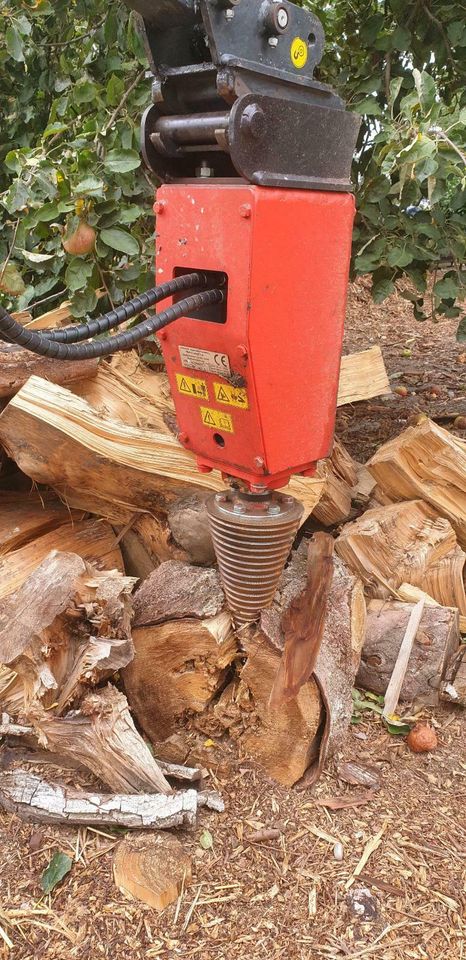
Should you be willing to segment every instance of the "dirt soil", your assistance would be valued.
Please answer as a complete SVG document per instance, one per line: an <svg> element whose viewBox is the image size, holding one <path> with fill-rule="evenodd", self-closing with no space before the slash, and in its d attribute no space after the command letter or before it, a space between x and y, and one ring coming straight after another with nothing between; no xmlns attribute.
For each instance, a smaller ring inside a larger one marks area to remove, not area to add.
<svg viewBox="0 0 466 960"><path fill-rule="evenodd" d="M433 716L439 739L438 750L426 755L412 755L402 738L390 736L374 715L351 728L343 755L334 758L313 792L281 789L228 744L204 745L202 760L210 769L210 782L221 791L227 805L224 815L202 811L195 831L177 833L193 857L193 878L178 902L161 913L122 896L112 880L112 857L120 836L114 832L27 825L14 816L0 814L0 956L17 960L105 957L109 960L191 957L201 960L303 960L460 960L466 956L466 793L465 714L452 708L437 710ZM379 307L371 304L363 281L352 288L346 338L348 352L380 342L393 386L407 386L409 393L340 409L338 434L357 459L364 460L385 440L402 430L410 419L423 411L451 428L457 416L466 416L465 353L454 340L452 324L415 323L408 303L396 295ZM71 872L49 897L41 897L40 876L56 850L65 851L74 861ZM371 768L378 783L372 791L349 781L348 760ZM263 827L279 827L279 839L260 842L249 841L248 834ZM354 802L353 807L334 811L321 803L337 797ZM212 849L203 850L199 839L206 827L212 835ZM343 859L335 859L335 843L343 846ZM77 784L84 782L68 771L66 781ZM11 752L2 752L0 764L11 762ZM46 766L40 772L50 778L54 767Z"/></svg>

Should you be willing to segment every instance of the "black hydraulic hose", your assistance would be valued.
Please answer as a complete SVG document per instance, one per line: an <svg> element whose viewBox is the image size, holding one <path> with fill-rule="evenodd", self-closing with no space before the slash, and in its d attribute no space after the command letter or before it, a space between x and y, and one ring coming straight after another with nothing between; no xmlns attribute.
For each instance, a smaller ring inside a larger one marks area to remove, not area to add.
<svg viewBox="0 0 466 960"><path fill-rule="evenodd" d="M101 340L71 345L54 341L34 331L28 330L15 320L0 305L0 331L10 342L18 344L38 355L65 360L80 360L112 355L114 352L127 349L181 317L191 314L206 306L222 302L224 295L220 289L211 289L190 296L174 304L158 314L139 323L132 329ZM143 294L135 300L143 302L145 295ZM140 312L147 307L143 304L136 312Z"/></svg>
<svg viewBox="0 0 466 960"><path fill-rule="evenodd" d="M57 342L68 343L77 343L108 331L122 324L131 319L139 313L153 306L157 303L184 290L192 289L207 284L207 276L201 272L195 272L178 277L150 289L143 294L92 320L58 329L51 328L40 331L40 335Z"/></svg>

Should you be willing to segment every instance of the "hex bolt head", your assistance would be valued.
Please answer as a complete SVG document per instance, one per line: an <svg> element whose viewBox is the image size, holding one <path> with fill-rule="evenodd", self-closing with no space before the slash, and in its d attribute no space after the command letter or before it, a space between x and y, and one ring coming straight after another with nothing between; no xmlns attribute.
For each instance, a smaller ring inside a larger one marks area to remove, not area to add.
<svg viewBox="0 0 466 960"><path fill-rule="evenodd" d="M250 104L245 108L240 121L240 125L241 133L246 135L256 140L262 140L267 131L267 120L264 112L260 107L255 104Z"/></svg>
<svg viewBox="0 0 466 960"><path fill-rule="evenodd" d="M225 18L227 21L231 21L234 17L234 10L230 9L227 9L225 12Z"/></svg>
<svg viewBox="0 0 466 960"><path fill-rule="evenodd" d="M268 38L268 43L270 47L276 48L278 45L278 38L272 36Z"/></svg>
<svg viewBox="0 0 466 960"><path fill-rule="evenodd" d="M162 200L157 200L153 205L153 210L155 214L159 215L163 213L166 207L166 201Z"/></svg>
<svg viewBox="0 0 466 960"><path fill-rule="evenodd" d="M183 431L178 434L178 439L180 443L185 444L187 443L189 438L187 432Z"/></svg>
<svg viewBox="0 0 466 960"><path fill-rule="evenodd" d="M268 511L269 515L279 515L281 511L280 506L277 504L270 504L268 507Z"/></svg>
<svg viewBox="0 0 466 960"><path fill-rule="evenodd" d="M233 505L233 512L236 514L242 514L245 512L245 508L244 504L237 502Z"/></svg>
<svg viewBox="0 0 466 960"><path fill-rule="evenodd" d="M262 457L258 456L257 455L254 459L254 466L258 469L263 469L264 465L264 461Z"/></svg>
<svg viewBox="0 0 466 960"><path fill-rule="evenodd" d="M248 204L242 204L239 209L240 215L241 217L245 219L249 219L251 216L251 206Z"/></svg>

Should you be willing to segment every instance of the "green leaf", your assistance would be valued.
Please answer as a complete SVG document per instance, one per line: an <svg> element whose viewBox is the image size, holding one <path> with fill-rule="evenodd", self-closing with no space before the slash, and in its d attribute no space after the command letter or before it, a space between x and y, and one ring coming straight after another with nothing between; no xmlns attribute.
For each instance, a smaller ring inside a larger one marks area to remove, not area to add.
<svg viewBox="0 0 466 960"><path fill-rule="evenodd" d="M85 316L93 311L97 305L98 299L95 289L88 287L85 290L74 293L71 298L70 312L73 317L80 318Z"/></svg>
<svg viewBox="0 0 466 960"><path fill-rule="evenodd" d="M389 277L374 281L372 287L372 297L377 304L382 302L395 291L395 284Z"/></svg>
<svg viewBox="0 0 466 960"><path fill-rule="evenodd" d="M388 251L387 258L388 263L393 267L402 267L406 266L412 262L413 256L403 247L398 246L392 248Z"/></svg>
<svg viewBox="0 0 466 960"><path fill-rule="evenodd" d="M461 320L459 324L457 329L456 336L457 341L462 342L460 343L466 342L466 314Z"/></svg>
<svg viewBox="0 0 466 960"><path fill-rule="evenodd" d="M120 149L116 148L109 151L105 159L105 166L111 171L117 173L124 173L129 172L139 167L141 162L141 158L135 150L129 149Z"/></svg>
<svg viewBox="0 0 466 960"><path fill-rule="evenodd" d="M436 282L433 289L436 296L446 299L455 299L459 293L459 287L454 277L448 276Z"/></svg>
<svg viewBox="0 0 466 960"><path fill-rule="evenodd" d="M73 862L70 857L61 851L57 851L52 858L48 866L44 871L41 878L41 886L45 894L51 893L54 889L72 869Z"/></svg>
<svg viewBox="0 0 466 960"><path fill-rule="evenodd" d="M104 243L112 249L135 257L139 252L139 244L135 237L120 228L112 227L113 228L103 229L100 235Z"/></svg>
<svg viewBox="0 0 466 960"><path fill-rule="evenodd" d="M42 139L46 139L53 136L69 131L69 125L65 123L55 122L47 126L42 135Z"/></svg>
<svg viewBox="0 0 466 960"><path fill-rule="evenodd" d="M6 48L11 57L18 62L24 62L23 44L19 30L15 26L11 25L6 28L5 36Z"/></svg>
<svg viewBox="0 0 466 960"><path fill-rule="evenodd" d="M426 110L430 110L435 101L437 91L435 82L432 76L425 71L420 72L419 70L415 69L413 71L413 76L420 103Z"/></svg>
<svg viewBox="0 0 466 960"><path fill-rule="evenodd" d="M376 99L372 97L369 97L352 106L352 111L360 115L377 116L383 115L383 111Z"/></svg>
<svg viewBox="0 0 466 960"><path fill-rule="evenodd" d="M89 176L79 182L73 189L73 194L78 195L91 196L89 195L98 196L103 196L105 191L105 186L102 180L94 176Z"/></svg>
<svg viewBox="0 0 466 960"><path fill-rule="evenodd" d="M212 849L213 845L213 839L212 835L208 829L204 829L201 834L199 840L200 845L204 851L205 850Z"/></svg>
<svg viewBox="0 0 466 960"><path fill-rule="evenodd" d="M74 292L85 289L93 271L93 264L80 257L76 257L69 262L65 272L65 283L69 291Z"/></svg>
<svg viewBox="0 0 466 960"><path fill-rule="evenodd" d="M411 32L406 28L398 25L391 36L391 48L400 51L407 51L411 42Z"/></svg>
<svg viewBox="0 0 466 960"><path fill-rule="evenodd" d="M115 106L120 102L125 90L125 84L123 79L112 73L108 81L106 89L106 101L111 106Z"/></svg>
<svg viewBox="0 0 466 960"><path fill-rule="evenodd" d="M390 81L389 90L390 94L389 99L390 104L392 108L399 95L403 82L403 77L395 77Z"/></svg>
<svg viewBox="0 0 466 960"><path fill-rule="evenodd" d="M15 297L22 295L26 288L20 273L14 263L10 260L4 268L4 264L0 264L0 290Z"/></svg>
<svg viewBox="0 0 466 960"><path fill-rule="evenodd" d="M384 719L384 723L388 732L392 735L399 736L405 736L410 733L411 728L409 724L402 721L397 721L393 719Z"/></svg>

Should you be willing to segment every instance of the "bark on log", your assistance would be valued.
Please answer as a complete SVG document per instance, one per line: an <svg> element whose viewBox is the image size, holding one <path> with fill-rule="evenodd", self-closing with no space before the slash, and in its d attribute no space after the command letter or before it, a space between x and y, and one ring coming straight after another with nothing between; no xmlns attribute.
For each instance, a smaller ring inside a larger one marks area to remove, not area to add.
<svg viewBox="0 0 466 960"><path fill-rule="evenodd" d="M82 695L83 690L110 676L128 663L134 655L130 629L132 579L123 576L117 571L102 573L84 562L78 555L52 551L16 592L0 602L0 663L9 668L16 676L0 699L1 707L14 715L27 714L32 704L40 702L47 709L54 705L55 715L59 714Z"/></svg>
<svg viewBox="0 0 466 960"><path fill-rule="evenodd" d="M75 381L88 380L96 375L99 363L98 359L69 361L50 359L36 355L21 347L13 344L0 343L0 397L9 397L17 393L26 382L30 376L35 375L57 384L69 384Z"/></svg>
<svg viewBox="0 0 466 960"><path fill-rule="evenodd" d="M82 700L79 711L72 711L64 717L56 717L38 707L31 708L27 715L38 736L39 744L51 751L77 760L114 791L129 793L152 792L171 793L170 786L143 739L136 731L125 696L110 685L89 694Z"/></svg>
<svg viewBox="0 0 466 960"><path fill-rule="evenodd" d="M28 821L67 825L116 826L132 829L169 829L180 826L195 826L199 802L197 793L193 788L166 796L161 794L103 794L70 789L57 784L50 784L37 776L21 770L0 772L0 807Z"/></svg>
<svg viewBox="0 0 466 960"><path fill-rule="evenodd" d="M195 489L221 490L226 485L218 472L203 474L197 470L193 455L182 447L174 437L126 425L120 421L103 418L83 400L66 389L36 377L32 377L11 401L0 416L0 440L9 454L26 474L36 481L52 486L67 503L122 523L128 523L134 515L148 511L156 516L167 512L170 503L186 493L187 483ZM304 519L311 513L321 493L323 480L319 478L294 477L286 489L304 504Z"/></svg>
<svg viewBox="0 0 466 960"><path fill-rule="evenodd" d="M449 661L458 648L460 641L458 610L450 608L425 605L421 622L414 642L400 695L400 701L434 705L438 702L440 686L444 678ZM415 605L394 600L371 600L368 605L366 636L357 677L357 684L378 694L385 694L400 648L410 615Z"/></svg>
<svg viewBox="0 0 466 960"><path fill-rule="evenodd" d="M87 520L73 523L68 522L9 553L0 560L0 601L17 590L53 549L65 553L75 553L87 562L94 564L98 569L117 570L124 572L122 557L113 530L106 521Z"/></svg>
<svg viewBox="0 0 466 960"><path fill-rule="evenodd" d="M181 891L191 880L191 859L186 853L183 846L174 836L131 837L122 841L116 851L113 864L113 874L115 883L121 892L145 903L160 912L177 899Z"/></svg>
<svg viewBox="0 0 466 960"><path fill-rule="evenodd" d="M450 521L456 533L461 547L466 549L466 443L429 419L425 419L417 425L409 428L392 440L380 447L367 465L383 494L393 502L407 500L422 499L433 507L436 513Z"/></svg>
<svg viewBox="0 0 466 960"><path fill-rule="evenodd" d="M134 597L135 611L133 633L136 656L122 673L129 702L138 722L152 741L162 740L172 733L181 717L203 712L224 684L228 670L237 655L237 646L229 613L223 610L224 598L216 571L203 569L171 561L161 565L140 587Z"/></svg>
<svg viewBox="0 0 466 960"><path fill-rule="evenodd" d="M248 658L238 680L228 686L211 710L209 731L213 736L225 731L239 741L242 752L255 758L274 779L289 787L304 777L306 783L313 783L319 775L326 757L340 746L346 734L352 713L351 692L364 638L365 606L361 582L349 573L341 561L336 560L327 609L324 632L314 675L300 689L296 698L276 708L270 708L270 695L286 640L282 630L283 618L293 599L304 591L307 580L307 551L305 543L300 545L282 576L273 607L261 614L260 629L242 641Z"/></svg>
<svg viewBox="0 0 466 960"><path fill-rule="evenodd" d="M463 572L466 556L458 545L454 531L448 520L438 517L430 506L421 501L411 501L369 510L354 522L345 525L336 542L335 550L353 571L363 580L369 597L382 599L395 596L397 588L404 582L421 587L442 605L458 608L462 615L466 614L466 597L463 579Z"/></svg>

